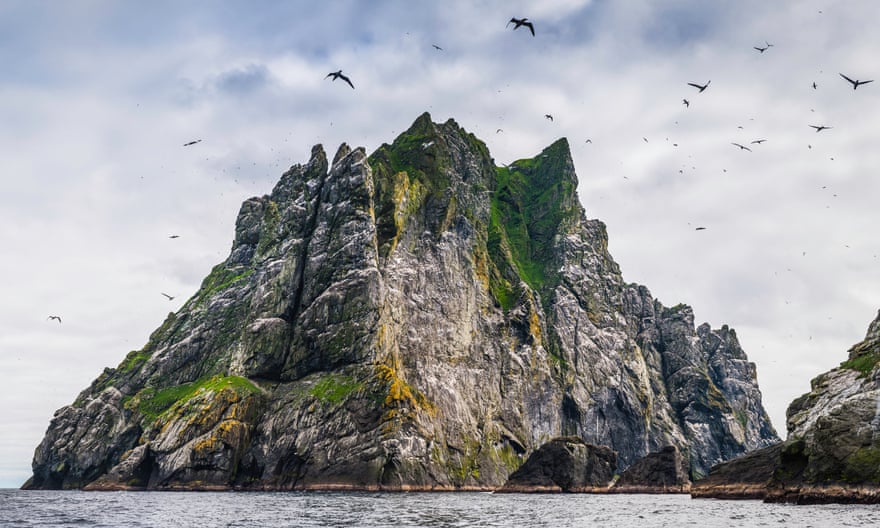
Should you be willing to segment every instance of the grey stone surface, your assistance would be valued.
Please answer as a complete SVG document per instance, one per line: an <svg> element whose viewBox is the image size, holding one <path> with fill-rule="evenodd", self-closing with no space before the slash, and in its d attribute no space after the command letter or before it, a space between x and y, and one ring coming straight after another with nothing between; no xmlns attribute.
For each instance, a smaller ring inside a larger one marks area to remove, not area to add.
<svg viewBox="0 0 880 528"><path fill-rule="evenodd" d="M116 369L107 369L73 404L58 411L35 455L31 488L111 487L289 489L495 489L534 451L553 437L572 436L616 451L621 469L668 444L687 454L691 471L699 476L714 464L777 440L761 404L754 371L730 329L695 328L689 306L663 307L644 286L625 283L608 250L604 224L587 218L576 195L577 180L566 139L559 140L535 157L497 168L483 143L450 120L438 125L426 113L394 141L368 156L362 148L340 147L331 164L321 146L314 147L309 162L287 170L269 195L248 199L240 209L230 256L211 271L196 294L152 334L144 349L131 352Z"/></svg>

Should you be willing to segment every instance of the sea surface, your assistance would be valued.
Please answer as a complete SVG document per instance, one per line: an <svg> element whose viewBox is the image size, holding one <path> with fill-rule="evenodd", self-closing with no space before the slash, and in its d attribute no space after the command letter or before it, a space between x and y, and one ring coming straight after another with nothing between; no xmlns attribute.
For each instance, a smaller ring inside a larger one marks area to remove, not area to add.
<svg viewBox="0 0 880 528"><path fill-rule="evenodd" d="M687 527L718 528L778 526L827 528L880 526L880 506L825 505L805 506L767 504L757 501L692 500L686 495L558 495L467 493L387 493L284 492L264 493L227 492L101 492L0 490L0 526L79 527L372 527L595 527L600 528Z"/></svg>

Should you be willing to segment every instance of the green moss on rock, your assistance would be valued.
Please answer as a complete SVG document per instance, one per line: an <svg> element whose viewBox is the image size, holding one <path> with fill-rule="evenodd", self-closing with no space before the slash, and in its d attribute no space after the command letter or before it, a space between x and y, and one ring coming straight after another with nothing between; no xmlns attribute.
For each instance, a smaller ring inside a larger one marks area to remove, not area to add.
<svg viewBox="0 0 880 528"><path fill-rule="evenodd" d="M309 391L311 395L323 403L331 405L336 405L346 400L350 395L363 389L364 385L358 382L353 378L347 375L331 373L317 381Z"/></svg>

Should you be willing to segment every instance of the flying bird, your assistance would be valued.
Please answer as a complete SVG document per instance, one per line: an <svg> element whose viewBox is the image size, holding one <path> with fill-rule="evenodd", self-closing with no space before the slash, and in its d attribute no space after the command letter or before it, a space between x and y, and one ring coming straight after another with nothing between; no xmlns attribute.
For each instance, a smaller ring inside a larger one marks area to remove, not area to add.
<svg viewBox="0 0 880 528"><path fill-rule="evenodd" d="M443 48L435 44L432 44L433 48L439 51L442 51L443 49Z"/></svg>
<svg viewBox="0 0 880 528"><path fill-rule="evenodd" d="M182 145L185 147L193 145L198 143L202 141L201 139L197 139L199 140L190 141Z"/></svg>
<svg viewBox="0 0 880 528"><path fill-rule="evenodd" d="M530 23L527 18L518 19L514 18L511 18L507 25L508 27L511 22L515 24L514 30L515 30L522 26L528 27L530 29L532 36L536 36L535 35L534 27L531 21Z"/></svg>
<svg viewBox="0 0 880 528"><path fill-rule="evenodd" d="M551 121L553 121L553 116L550 114L545 114L545 118Z"/></svg>
<svg viewBox="0 0 880 528"><path fill-rule="evenodd" d="M503 129L499 128L497 129L496 130L496 134L498 133L502 133L503 131Z"/></svg>
<svg viewBox="0 0 880 528"><path fill-rule="evenodd" d="M690 86L697 88L700 91L697 93L702 93L709 85L711 83L711 79L710 81L707 81L705 85L700 85L692 82L686 83Z"/></svg>
<svg viewBox="0 0 880 528"><path fill-rule="evenodd" d="M60 316L55 315L51 315L46 319L49 320L57 320L60 325L62 321Z"/></svg>
<svg viewBox="0 0 880 528"><path fill-rule="evenodd" d="M762 47L754 46L753 48L758 51L762 54L769 48L768 46Z"/></svg>
<svg viewBox="0 0 880 528"><path fill-rule="evenodd" d="M175 239L180 237L179 235L173 234L175 235L171 235L167 238L171 239Z"/></svg>
<svg viewBox="0 0 880 528"><path fill-rule="evenodd" d="M690 104L688 100L686 99L682 99L682 103L687 107L689 107Z"/></svg>
<svg viewBox="0 0 880 528"><path fill-rule="evenodd" d="M808 125L811 127L815 129L817 133L822 131L822 130L834 128L832 127L821 125Z"/></svg>
<svg viewBox="0 0 880 528"><path fill-rule="evenodd" d="M750 144L763 144L761 143L768 141L765 139L761 139L752 141L751 142Z"/></svg>
<svg viewBox="0 0 880 528"><path fill-rule="evenodd" d="M864 81L858 80L854 80L847 76L841 73L840 72L840 76L852 84L854 90L855 90L859 87L858 86L872 82L874 81L872 80L868 80Z"/></svg>
<svg viewBox="0 0 880 528"><path fill-rule="evenodd" d="M695 230L696 231L706 230L708 228L700 226L702 227L696 227Z"/></svg>
<svg viewBox="0 0 880 528"><path fill-rule="evenodd" d="M350 85L352 89L355 89L350 79L342 73L342 70L337 70L339 71L329 73L324 79L332 77L332 81L339 79L341 79Z"/></svg>
<svg viewBox="0 0 880 528"><path fill-rule="evenodd" d="M592 140L588 138L589 139L586 139L585 143L589 143L592 144Z"/></svg>
<svg viewBox="0 0 880 528"><path fill-rule="evenodd" d="M817 83L815 81L812 83L812 87L814 90L817 89Z"/></svg>
<svg viewBox="0 0 880 528"><path fill-rule="evenodd" d="M751 152L751 149L745 146L738 143L730 143L733 145L740 148L741 150L745 150Z"/></svg>
<svg viewBox="0 0 880 528"><path fill-rule="evenodd" d="M163 292L160 294L164 296L170 301L172 300L176 297L172 296L171 296Z"/></svg>

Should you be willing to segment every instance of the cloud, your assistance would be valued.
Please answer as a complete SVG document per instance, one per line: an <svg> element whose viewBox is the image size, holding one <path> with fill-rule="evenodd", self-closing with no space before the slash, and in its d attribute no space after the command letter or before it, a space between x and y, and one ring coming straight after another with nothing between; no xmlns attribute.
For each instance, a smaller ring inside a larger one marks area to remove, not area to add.
<svg viewBox="0 0 880 528"><path fill-rule="evenodd" d="M128 350L140 348L149 334L229 251L237 208L249 196L267 193L290 164L307 161L311 145L321 142L331 153L342 141L371 150L392 139L427 109L438 122L451 117L484 140L499 163L533 155L560 137L569 137L587 216L607 222L610 249L627 280L646 284L665 304L690 303L699 319L733 326L758 371L765 402L781 431L788 402L809 388L808 379L840 362L876 312L880 287L875 271L880 245L871 234L880 219L874 203L880 184L869 176L880 171L877 82L854 92L837 73L872 78L880 36L870 25L880 16L880 4L864 1L829 6L819 2L752 2L730 6L696 1L658 2L556 1L552 2L411 4L392 0L362 8L360 3L265 2L258 10L247 4L73 2L60 5L19 2L0 3L0 174L0 241L8 258L0 260L0 286L9 302L0 306L0 367L16 380L39 380L53 389L11 414L31 381L0 387L0 424L23 424L7 430L0 465L24 475L51 411L71 401L104 367L118 364ZM536 37L504 27L511 16L525 16L536 22ZM324 78L338 68L352 77L356 90ZM729 144L760 138L769 141L744 153ZM699 95L685 83L712 79L711 87ZM49 312L66 318L61 328L45 324ZM762 55L751 48L767 40L775 46ZM806 125L828 123L835 128L818 134ZM203 142L185 149L182 144L197 137ZM179 297L169 304L160 291Z"/></svg>
<svg viewBox="0 0 880 528"><path fill-rule="evenodd" d="M240 96L247 96L264 88L270 81L270 75L265 65L251 64L244 67L226 71L218 75L214 84L218 90L225 93Z"/></svg>

